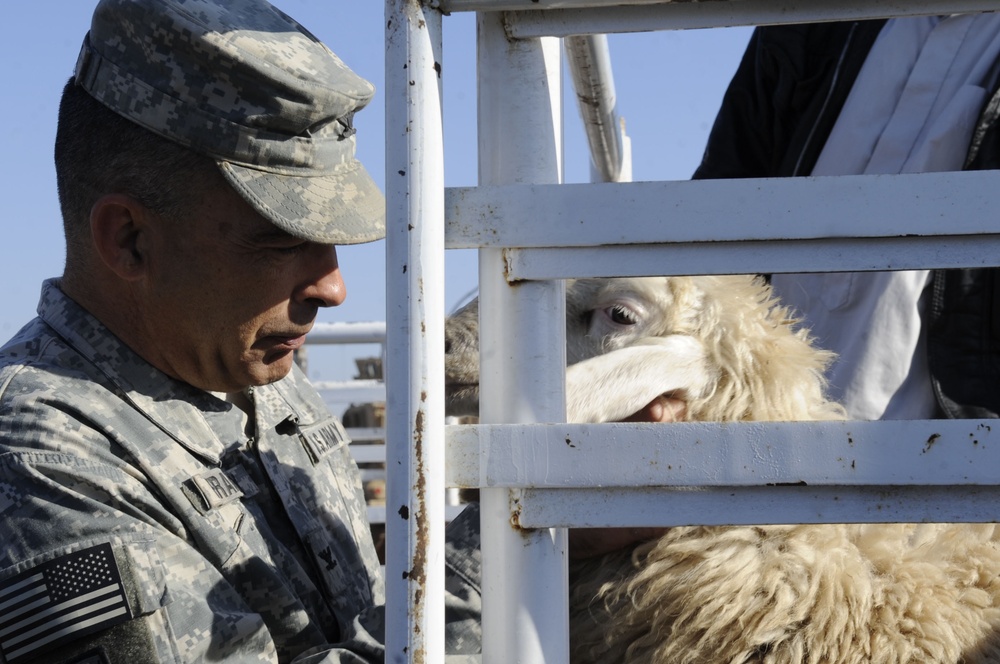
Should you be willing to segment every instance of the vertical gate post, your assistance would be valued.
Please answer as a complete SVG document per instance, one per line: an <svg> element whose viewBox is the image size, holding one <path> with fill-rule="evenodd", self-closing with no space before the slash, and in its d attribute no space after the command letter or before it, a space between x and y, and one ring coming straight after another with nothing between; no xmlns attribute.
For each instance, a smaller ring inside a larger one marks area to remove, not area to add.
<svg viewBox="0 0 1000 664"><path fill-rule="evenodd" d="M517 524L518 491L484 488L481 492L482 511L484 664L568 662L568 597L566 529L523 530ZM485 12L478 17L478 108L480 185L519 183L559 183L562 178L562 138L559 40L551 38L507 41L501 14ZM564 392L565 342L564 290L563 282L527 282L510 285L505 278L503 250L480 250L481 421L485 423L516 423L565 421Z"/></svg>
<svg viewBox="0 0 1000 664"><path fill-rule="evenodd" d="M440 80L442 43L441 13L417 0L387 0L385 5L386 43L386 89L382 96L386 105L387 287L387 498L386 505L387 551L386 662L444 662L444 538L445 512L444 467L444 194L442 122Z"/></svg>

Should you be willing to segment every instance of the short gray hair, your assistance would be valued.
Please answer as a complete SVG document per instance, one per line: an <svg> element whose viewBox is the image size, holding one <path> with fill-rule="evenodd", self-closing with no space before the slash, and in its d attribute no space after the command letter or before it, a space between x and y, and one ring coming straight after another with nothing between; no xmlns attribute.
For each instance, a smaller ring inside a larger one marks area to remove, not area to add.
<svg viewBox="0 0 1000 664"><path fill-rule="evenodd" d="M67 243L67 267L89 243L89 216L94 203L105 194L118 193L130 196L152 211L170 219L188 214L212 184L226 187L215 161L156 135L108 109L70 80L64 89L59 111L55 150L55 162L58 191Z"/></svg>

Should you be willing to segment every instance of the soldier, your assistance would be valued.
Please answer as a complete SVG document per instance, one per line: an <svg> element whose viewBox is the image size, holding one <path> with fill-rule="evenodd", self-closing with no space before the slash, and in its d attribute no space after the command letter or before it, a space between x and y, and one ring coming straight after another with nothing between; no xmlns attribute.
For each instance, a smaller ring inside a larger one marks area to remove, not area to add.
<svg viewBox="0 0 1000 664"><path fill-rule="evenodd" d="M96 9L72 79L63 91L56 144L57 177L68 251L64 275L43 284L37 317L0 350L0 660L6 662L381 662L383 581L368 527L358 472L347 451L345 433L292 362L320 307L338 306L346 296L335 247L384 237L384 200L355 155L354 114L368 103L375 91L300 25L262 0L103 0ZM459 628L448 637L452 650L478 650L477 591L451 582L462 598L447 601ZM459 562L469 579L477 575L475 555Z"/></svg>

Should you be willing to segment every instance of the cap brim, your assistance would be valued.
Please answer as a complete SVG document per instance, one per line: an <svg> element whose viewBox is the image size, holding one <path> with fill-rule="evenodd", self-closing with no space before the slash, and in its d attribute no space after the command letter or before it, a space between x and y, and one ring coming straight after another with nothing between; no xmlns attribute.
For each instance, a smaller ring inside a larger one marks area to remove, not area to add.
<svg viewBox="0 0 1000 664"><path fill-rule="evenodd" d="M225 161L218 161L220 171L237 193L269 221L294 236L325 244L345 245L371 242L385 237L385 200L383 194L358 160L333 173L308 177L273 173L255 169Z"/></svg>

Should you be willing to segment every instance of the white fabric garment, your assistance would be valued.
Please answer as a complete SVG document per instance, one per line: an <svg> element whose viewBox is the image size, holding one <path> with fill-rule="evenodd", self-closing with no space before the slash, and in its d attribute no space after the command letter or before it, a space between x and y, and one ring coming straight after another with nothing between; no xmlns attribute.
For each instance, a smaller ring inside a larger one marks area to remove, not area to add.
<svg viewBox="0 0 1000 664"><path fill-rule="evenodd" d="M890 174L961 170L978 117L996 76L996 66L1000 50L1000 14L891 19L882 30L864 64L811 175ZM830 372L832 396L843 403L854 420L932 418L935 404L926 357L926 336L921 323L923 308L922 295L930 277L927 271L775 275L772 282L778 295L801 314L821 345L840 355Z"/></svg>

